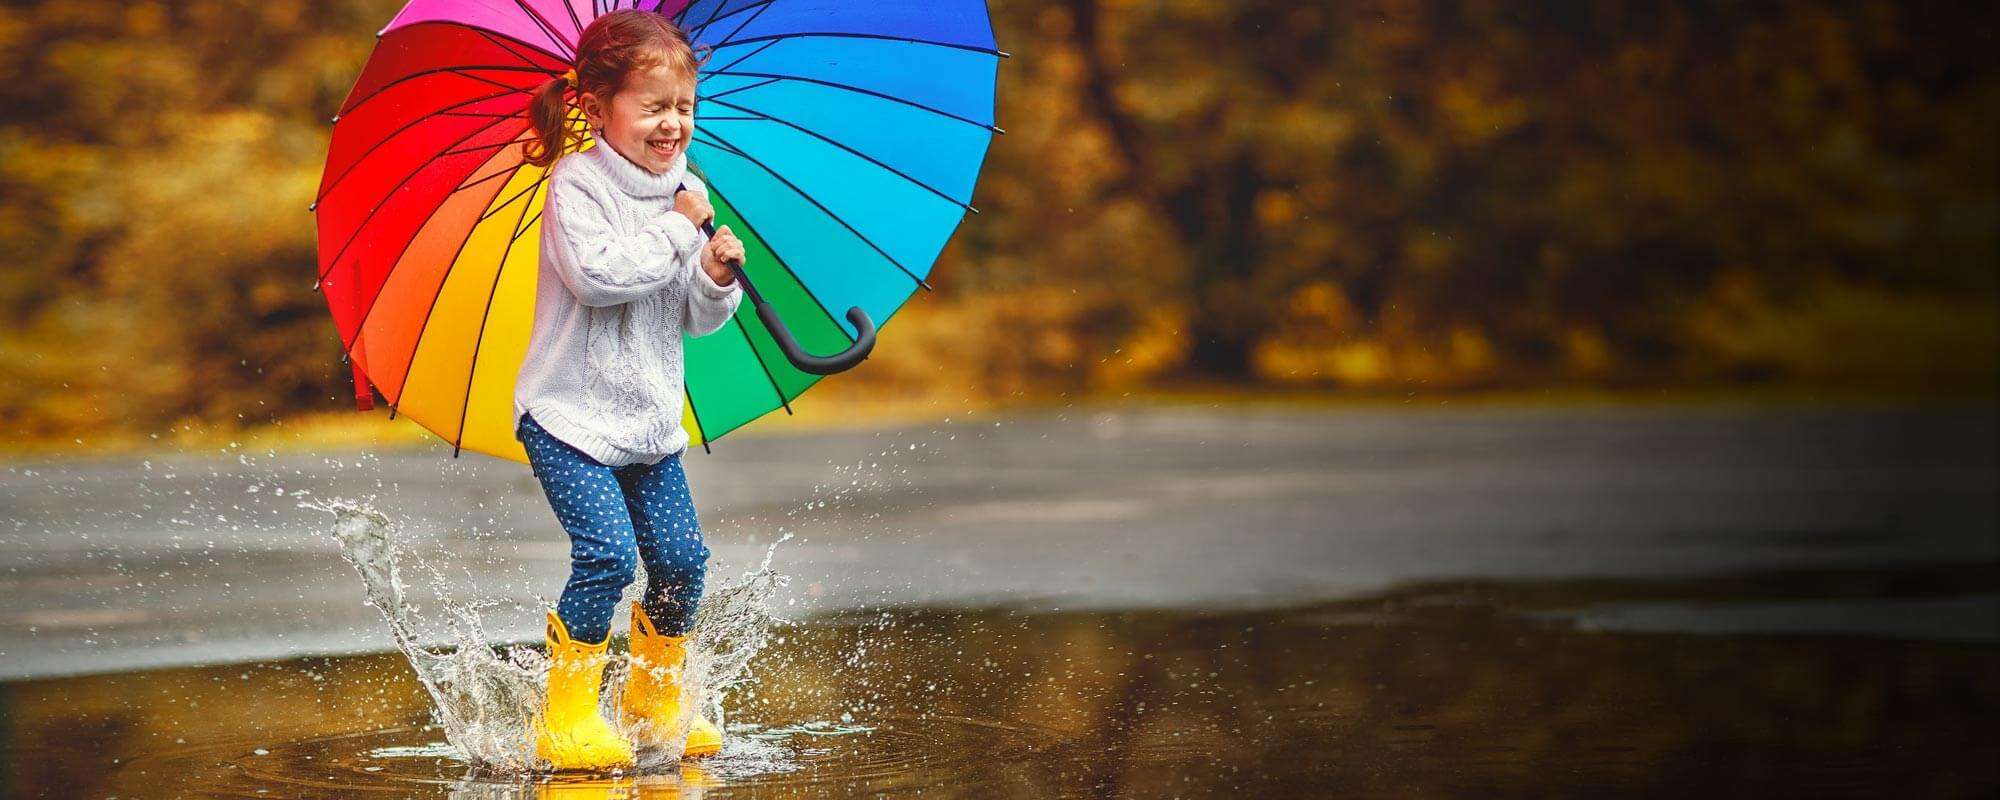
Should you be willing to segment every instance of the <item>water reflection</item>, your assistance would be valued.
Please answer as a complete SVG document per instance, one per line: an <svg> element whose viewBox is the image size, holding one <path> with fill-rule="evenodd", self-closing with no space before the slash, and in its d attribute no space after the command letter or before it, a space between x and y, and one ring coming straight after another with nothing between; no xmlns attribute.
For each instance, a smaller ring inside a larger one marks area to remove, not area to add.
<svg viewBox="0 0 2000 800"><path fill-rule="evenodd" d="M365 793L436 798L817 797L920 793L987 797L1590 794L1978 794L2000 785L1991 720L2000 707L2000 649L1989 644L1838 635L1795 636L1592 633L1480 593L1433 591L1279 612L1079 614L913 611L815 621L787 629L758 664L759 681L734 704L729 750L665 774L541 782L478 773L428 725L426 697L398 656L384 655L17 683L1 688L7 797L350 797Z"/></svg>

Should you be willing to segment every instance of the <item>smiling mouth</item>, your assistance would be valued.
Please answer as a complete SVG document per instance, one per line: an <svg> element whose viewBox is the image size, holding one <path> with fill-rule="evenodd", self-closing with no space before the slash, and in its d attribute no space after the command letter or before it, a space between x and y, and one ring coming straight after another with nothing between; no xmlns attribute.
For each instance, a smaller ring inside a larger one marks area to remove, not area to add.
<svg viewBox="0 0 2000 800"><path fill-rule="evenodd" d="M678 140L665 141L657 140L649 140L647 144L650 150L657 155L670 156L676 152L680 144Z"/></svg>

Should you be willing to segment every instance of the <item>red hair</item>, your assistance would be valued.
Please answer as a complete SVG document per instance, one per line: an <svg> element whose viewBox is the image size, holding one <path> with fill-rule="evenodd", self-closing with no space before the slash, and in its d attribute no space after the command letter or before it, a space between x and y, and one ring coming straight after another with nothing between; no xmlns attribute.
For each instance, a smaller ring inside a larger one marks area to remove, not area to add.
<svg viewBox="0 0 2000 800"><path fill-rule="evenodd" d="M538 167L550 167L562 154L583 141L583 134L570 128L569 119L571 103L566 95L573 87L578 95L588 92L606 102L621 88L630 74L664 64L691 77L697 75L702 60L695 52L686 34L667 17L654 11L627 9L608 13L593 20L581 33L577 46L574 87L566 76L552 79L534 90L528 116L534 138L523 146L527 162Z"/></svg>

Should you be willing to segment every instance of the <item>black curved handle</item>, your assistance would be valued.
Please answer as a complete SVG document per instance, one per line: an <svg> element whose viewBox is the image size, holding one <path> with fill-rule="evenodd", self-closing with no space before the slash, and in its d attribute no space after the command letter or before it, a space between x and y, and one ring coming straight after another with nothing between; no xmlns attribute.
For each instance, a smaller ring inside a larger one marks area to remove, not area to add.
<svg viewBox="0 0 2000 800"><path fill-rule="evenodd" d="M858 306L849 308L845 315L856 331L855 342L842 352L828 356L815 356L805 351L792 334L776 310L763 299L750 280L741 263L730 262L730 266L752 302L758 315L790 363L801 371L822 376L838 373L852 368L867 358L875 343L876 326L865 311ZM703 230L712 237L715 231L712 221L703 225Z"/></svg>
<svg viewBox="0 0 2000 800"><path fill-rule="evenodd" d="M847 349L834 355L822 357L807 353L797 342L775 309L752 292L752 299L758 315L790 362L804 372L824 376L844 371L857 365L869 355L875 343L875 325L863 309L857 306L848 309L846 316L857 332L855 342ZM746 291L752 289L739 265L732 265L736 269L738 281L744 281Z"/></svg>

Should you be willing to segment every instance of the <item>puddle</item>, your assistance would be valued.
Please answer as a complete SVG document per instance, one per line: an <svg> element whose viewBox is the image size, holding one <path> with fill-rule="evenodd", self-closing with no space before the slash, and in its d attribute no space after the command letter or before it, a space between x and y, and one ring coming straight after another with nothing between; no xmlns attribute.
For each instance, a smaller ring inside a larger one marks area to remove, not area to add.
<svg viewBox="0 0 2000 800"><path fill-rule="evenodd" d="M722 756L640 776L587 780L539 780L476 767L433 723L428 694L400 653L67 678L0 685L6 752L0 763L0 795L15 797L435 798L822 797L929 795L1000 797L1651 795L1979 795L2000 786L1991 721L2000 709L2000 649L1989 644L1903 637L1591 632L1533 617L1492 598L1443 591L1261 613L1053 613L917 610L807 620L775 629L756 665L758 679L729 698L729 742ZM1634 599L1607 591L1572 604L1575 609Z"/></svg>
<svg viewBox="0 0 2000 800"><path fill-rule="evenodd" d="M403 574L413 571L433 591L449 586L446 576L429 562L398 552L397 541L404 538L385 515L344 501L311 505L332 515L335 535L347 560L360 576L368 602L382 614L393 642L432 701L434 719L455 754L486 770L502 773L530 773L547 767L534 753L533 716L543 703L549 661L544 651L524 646L492 647L475 601L440 599L430 612L407 596ZM732 690L751 681L750 664L770 637L775 622L770 596L786 582L770 565L778 544L773 544L758 567L733 580L720 579L706 592L689 635L681 701L686 707L700 708L718 724L726 724L724 701ZM631 667L624 648L615 648L605 671L604 708L615 709ZM639 750L635 773L673 772L682 754L675 746L669 750Z"/></svg>
<svg viewBox="0 0 2000 800"><path fill-rule="evenodd" d="M1806 601L1774 603L1708 603L1640 602L1597 605L1574 612L1554 612L1546 617L1569 620L1581 630L1632 632L1684 632L1710 634L1768 634L1877 636L2000 644L2000 595L1969 597Z"/></svg>

